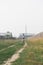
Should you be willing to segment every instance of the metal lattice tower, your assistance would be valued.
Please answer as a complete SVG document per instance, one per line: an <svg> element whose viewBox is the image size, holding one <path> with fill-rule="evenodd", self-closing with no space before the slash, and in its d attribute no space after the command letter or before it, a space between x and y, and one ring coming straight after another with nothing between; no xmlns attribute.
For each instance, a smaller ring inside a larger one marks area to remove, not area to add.
<svg viewBox="0 0 43 65"><path fill-rule="evenodd" d="M25 25L25 32L27 35L27 25Z"/></svg>

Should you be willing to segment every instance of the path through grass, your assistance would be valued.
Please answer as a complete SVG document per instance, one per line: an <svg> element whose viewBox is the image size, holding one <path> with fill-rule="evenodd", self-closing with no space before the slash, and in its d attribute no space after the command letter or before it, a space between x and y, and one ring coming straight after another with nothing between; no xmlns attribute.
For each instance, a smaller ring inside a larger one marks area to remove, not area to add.
<svg viewBox="0 0 43 65"><path fill-rule="evenodd" d="M20 54L20 58L11 64L14 65L43 65L43 40L39 39L41 40L37 39L39 40L33 41L29 40L31 41L27 41L28 45L24 51Z"/></svg>
<svg viewBox="0 0 43 65"><path fill-rule="evenodd" d="M4 63L3 62L9 58L16 52L24 45L22 41L15 41L17 42L14 41L9 43L9 41L6 41L8 42L4 44L8 45L6 44L8 43L14 45L13 47L6 48L6 50L1 51L0 56L0 65ZM4 46L3 42L2 43Z"/></svg>

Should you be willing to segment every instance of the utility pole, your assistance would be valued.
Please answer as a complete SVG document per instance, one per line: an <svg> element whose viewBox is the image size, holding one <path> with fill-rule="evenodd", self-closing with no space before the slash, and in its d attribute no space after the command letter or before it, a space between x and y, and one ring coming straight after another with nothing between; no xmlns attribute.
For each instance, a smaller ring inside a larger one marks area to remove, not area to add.
<svg viewBox="0 0 43 65"><path fill-rule="evenodd" d="M26 43L27 33L27 25L25 23L25 41Z"/></svg>
<svg viewBox="0 0 43 65"><path fill-rule="evenodd" d="M23 33L23 43L27 42L26 41L27 29L27 25L25 25L25 33Z"/></svg>
<svg viewBox="0 0 43 65"><path fill-rule="evenodd" d="M25 25L25 33L23 33L23 43L27 42L26 41L27 29L27 25Z"/></svg>
<svg viewBox="0 0 43 65"><path fill-rule="evenodd" d="M27 25L25 23L25 32L27 35Z"/></svg>

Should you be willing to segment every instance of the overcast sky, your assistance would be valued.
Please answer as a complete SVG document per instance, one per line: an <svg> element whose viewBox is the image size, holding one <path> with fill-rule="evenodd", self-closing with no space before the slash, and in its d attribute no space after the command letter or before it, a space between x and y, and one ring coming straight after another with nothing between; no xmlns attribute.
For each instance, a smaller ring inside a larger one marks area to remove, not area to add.
<svg viewBox="0 0 43 65"><path fill-rule="evenodd" d="M27 32L30 33L35 33L42 32L43 30L43 0L0 0L0 32L3 32L10 31L14 34L13 35L16 34L14 35L18 35L18 33L26 32L25 31L25 25L27 25Z"/></svg>

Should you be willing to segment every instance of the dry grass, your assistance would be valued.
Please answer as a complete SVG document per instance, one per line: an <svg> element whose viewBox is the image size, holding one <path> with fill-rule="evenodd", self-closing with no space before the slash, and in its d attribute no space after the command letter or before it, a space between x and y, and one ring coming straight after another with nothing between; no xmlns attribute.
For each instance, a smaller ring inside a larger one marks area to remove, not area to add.
<svg viewBox="0 0 43 65"><path fill-rule="evenodd" d="M27 40L27 44L28 44L27 48L20 54L20 58L16 61L11 64L14 65L43 65L43 38L39 37L41 38L31 38Z"/></svg>

